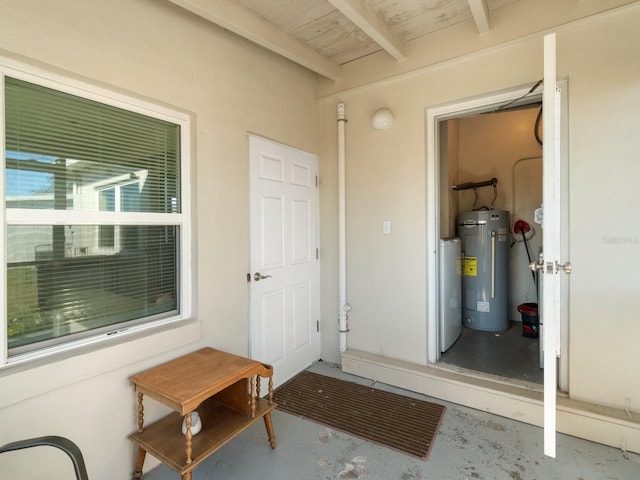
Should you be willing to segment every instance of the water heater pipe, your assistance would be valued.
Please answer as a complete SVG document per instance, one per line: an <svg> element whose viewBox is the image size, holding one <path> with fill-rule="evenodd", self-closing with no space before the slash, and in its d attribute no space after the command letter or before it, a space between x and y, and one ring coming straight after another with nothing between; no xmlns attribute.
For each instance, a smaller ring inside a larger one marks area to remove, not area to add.
<svg viewBox="0 0 640 480"><path fill-rule="evenodd" d="M345 155L346 150L345 143L345 125L347 121L345 117L345 107L344 103L339 103L337 107L338 139L338 248L339 278L339 314L338 318L339 328L339 349L341 353L345 352L347 348L348 316L347 312L351 309L346 300L346 208Z"/></svg>

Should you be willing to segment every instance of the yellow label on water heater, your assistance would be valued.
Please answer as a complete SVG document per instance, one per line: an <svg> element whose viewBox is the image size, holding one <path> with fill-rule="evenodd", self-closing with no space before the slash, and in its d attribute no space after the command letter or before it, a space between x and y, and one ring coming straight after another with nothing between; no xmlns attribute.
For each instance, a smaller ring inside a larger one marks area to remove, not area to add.
<svg viewBox="0 0 640 480"><path fill-rule="evenodd" d="M477 257L464 256L464 276L477 276Z"/></svg>

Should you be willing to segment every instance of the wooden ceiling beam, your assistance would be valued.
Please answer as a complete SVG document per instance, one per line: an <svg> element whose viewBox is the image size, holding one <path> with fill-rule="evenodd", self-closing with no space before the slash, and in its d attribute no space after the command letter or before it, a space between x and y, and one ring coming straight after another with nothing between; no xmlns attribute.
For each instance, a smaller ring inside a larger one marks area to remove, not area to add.
<svg viewBox="0 0 640 480"><path fill-rule="evenodd" d="M310 47L301 42L250 11L228 0L169 0L173 3L209 21L282 56L329 79L336 81L340 79L340 65L328 58L318 53Z"/></svg>
<svg viewBox="0 0 640 480"><path fill-rule="evenodd" d="M398 61L406 59L405 43L394 33L386 22L371 8L362 0L328 0L332 5L363 31Z"/></svg>
<svg viewBox="0 0 640 480"><path fill-rule="evenodd" d="M486 33L490 30L489 19L489 10L487 0L467 0L477 29L480 34Z"/></svg>

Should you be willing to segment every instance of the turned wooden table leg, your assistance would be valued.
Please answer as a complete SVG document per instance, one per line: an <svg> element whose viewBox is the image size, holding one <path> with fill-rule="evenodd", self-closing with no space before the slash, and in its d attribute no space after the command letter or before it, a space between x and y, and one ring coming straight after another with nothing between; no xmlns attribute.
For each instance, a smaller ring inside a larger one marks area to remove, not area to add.
<svg viewBox="0 0 640 480"><path fill-rule="evenodd" d="M181 480L192 480L192 472L190 471L185 473L184 473L181 478Z"/></svg>
<svg viewBox="0 0 640 480"><path fill-rule="evenodd" d="M276 439L274 434L273 425L270 413L266 413L263 418L268 436L269 442L270 445L272 449L275 449L277 444Z"/></svg>
<svg viewBox="0 0 640 480"><path fill-rule="evenodd" d="M146 451L142 448L138 446L137 452L135 468L133 476L133 480L140 480L142 476L143 470L144 460L145 462Z"/></svg>
<svg viewBox="0 0 640 480"><path fill-rule="evenodd" d="M142 448L138 447L137 451L135 467L133 478L135 480L140 480L143 472L143 467L146 455L146 451ZM139 392L137 394L137 421L138 433L143 432L144 420L143 393Z"/></svg>
<svg viewBox="0 0 640 480"><path fill-rule="evenodd" d="M186 431L185 435L186 445L186 462L187 464L191 463L192 459L192 433L191 428L192 422L191 413L187 413L185 417L186 421Z"/></svg>
<svg viewBox="0 0 640 480"><path fill-rule="evenodd" d="M256 407L256 380L257 376L252 376L249 381L250 381L250 414L252 418L255 417Z"/></svg>
<svg viewBox="0 0 640 480"><path fill-rule="evenodd" d="M270 413L266 413L263 418L267 432L270 445L272 449L275 449L277 445L273 429L273 425ZM273 405L273 379L271 375L268 379L268 401L269 405Z"/></svg>
<svg viewBox="0 0 640 480"><path fill-rule="evenodd" d="M143 430L144 422L144 416L143 397L143 393L138 392L137 397L137 421L138 431L140 434Z"/></svg>

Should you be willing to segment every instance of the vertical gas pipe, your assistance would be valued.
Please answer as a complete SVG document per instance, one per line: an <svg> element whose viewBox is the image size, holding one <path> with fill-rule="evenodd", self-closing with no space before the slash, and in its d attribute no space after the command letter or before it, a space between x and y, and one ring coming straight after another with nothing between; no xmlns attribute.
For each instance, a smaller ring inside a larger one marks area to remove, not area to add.
<svg viewBox="0 0 640 480"><path fill-rule="evenodd" d="M339 243L338 248L339 274L339 315L338 319L339 327L339 348L341 353L345 352L347 347L346 340L348 329L348 312L350 308L346 301L346 208L345 195L346 191L345 174L345 125L347 121L345 117L345 106L342 102L337 105L338 141L338 239Z"/></svg>

